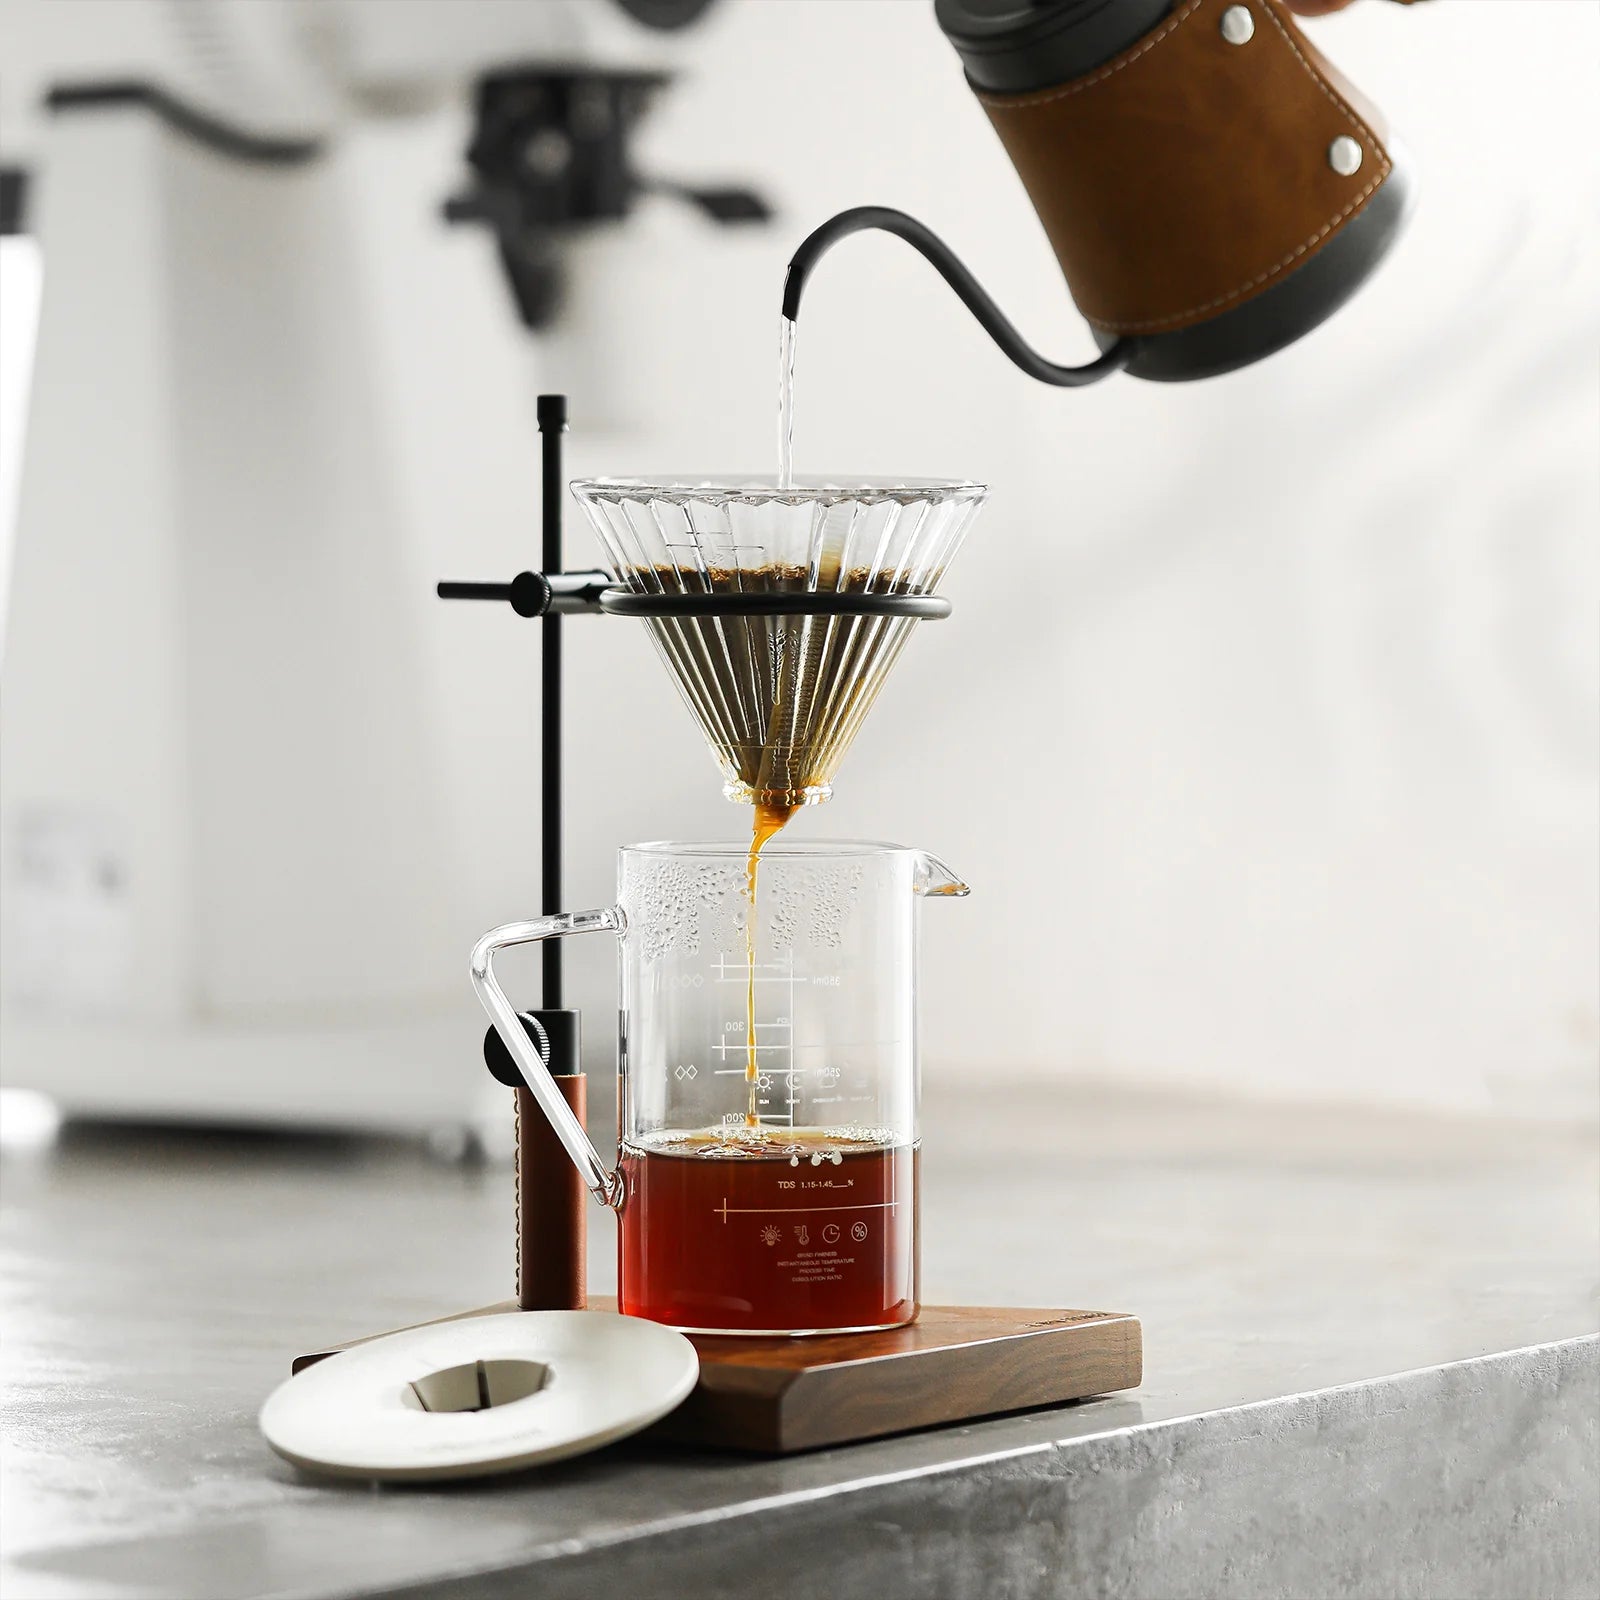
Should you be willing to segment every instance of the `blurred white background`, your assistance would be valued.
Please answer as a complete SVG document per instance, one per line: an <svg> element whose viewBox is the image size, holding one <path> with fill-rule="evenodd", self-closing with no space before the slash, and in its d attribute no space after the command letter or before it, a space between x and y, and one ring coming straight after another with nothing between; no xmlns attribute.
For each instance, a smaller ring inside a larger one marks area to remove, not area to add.
<svg viewBox="0 0 1600 1600"><path fill-rule="evenodd" d="M1600 10L1582 0L1448 0L1407 11L1369 0L1308 28L1387 113L1417 160L1422 203L1409 235L1372 287L1312 338L1252 371L1197 386L1048 391L1014 372L925 265L895 240L863 235L830 256L809 290L799 338L798 470L975 476L994 492L947 584L955 616L918 634L843 769L835 800L794 824L807 837L875 835L935 849L970 880L974 897L927 913L923 1001L926 1085L982 1073L1561 1117L1593 1115L1596 1086L1596 532L1600 525L1600 317L1594 69ZM572 392L571 473L771 471L778 297L784 261L806 231L837 209L870 201L909 209L949 239L1029 336L1061 361L1091 352L1027 200L922 0L725 0L683 46L684 77L660 99L637 152L646 170L757 183L782 212L770 229L719 230L665 200L578 251L573 315L557 340L531 343L516 325L487 239L436 221L459 175L465 113L360 128L337 156L374 290L351 310L381 361L397 510L393 553L412 573L465 883L455 943L537 906L535 630L504 613L431 601L434 578L503 576L537 562L537 390ZM607 901L619 842L735 835L745 828L640 628L601 618L570 624L571 740L568 895L575 907ZM612 951L586 940L568 956L598 1066L614 1001ZM599 554L573 507L569 565Z"/></svg>

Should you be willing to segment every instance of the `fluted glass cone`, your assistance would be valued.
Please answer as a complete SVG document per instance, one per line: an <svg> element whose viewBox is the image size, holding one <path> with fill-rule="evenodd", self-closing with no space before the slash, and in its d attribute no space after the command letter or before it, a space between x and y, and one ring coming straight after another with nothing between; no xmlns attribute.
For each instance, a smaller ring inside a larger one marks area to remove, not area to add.
<svg viewBox="0 0 1600 1600"><path fill-rule="evenodd" d="M618 582L639 593L754 593L820 591L932 594L987 492L978 484L951 481L831 483L804 478L782 491L761 480L584 480L573 491L599 534ZM724 773L729 798L786 807L827 799L837 769L917 621L903 616L723 616L648 619L646 624Z"/></svg>

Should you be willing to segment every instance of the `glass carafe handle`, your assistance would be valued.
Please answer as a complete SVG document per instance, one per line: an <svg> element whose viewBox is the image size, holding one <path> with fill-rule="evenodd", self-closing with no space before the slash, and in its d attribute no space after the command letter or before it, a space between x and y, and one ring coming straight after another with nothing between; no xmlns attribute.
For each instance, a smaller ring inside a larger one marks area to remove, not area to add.
<svg viewBox="0 0 1600 1600"><path fill-rule="evenodd" d="M603 1204L614 1209L620 1206L625 1184L620 1173L607 1167L556 1085L493 973L493 956L505 948L581 933L608 931L621 935L627 924L619 906L507 924L488 931L475 945L471 959L471 975L475 992L526 1083L591 1193Z"/></svg>

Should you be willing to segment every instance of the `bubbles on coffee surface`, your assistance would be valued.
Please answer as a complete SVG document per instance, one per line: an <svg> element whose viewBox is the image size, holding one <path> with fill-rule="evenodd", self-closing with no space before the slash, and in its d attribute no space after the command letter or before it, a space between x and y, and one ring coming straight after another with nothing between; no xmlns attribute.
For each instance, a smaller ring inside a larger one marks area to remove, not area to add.
<svg viewBox="0 0 1600 1600"><path fill-rule="evenodd" d="M784 1160L793 1165L839 1165L845 1157L882 1151L898 1143L891 1130L857 1125L822 1128L800 1128L735 1122L697 1131L666 1130L643 1137L634 1143L639 1155L689 1157L714 1160Z"/></svg>

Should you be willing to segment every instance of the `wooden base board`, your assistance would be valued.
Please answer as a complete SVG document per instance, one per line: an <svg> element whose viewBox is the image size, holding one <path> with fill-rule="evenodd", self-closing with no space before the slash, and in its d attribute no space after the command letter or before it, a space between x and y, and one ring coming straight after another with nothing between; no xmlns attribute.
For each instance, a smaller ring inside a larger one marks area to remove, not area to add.
<svg viewBox="0 0 1600 1600"><path fill-rule="evenodd" d="M1142 1376L1142 1338L1139 1320L1127 1314L1064 1310L924 1306L916 1323L896 1330L794 1339L690 1336L700 1356L700 1382L683 1405L648 1431L647 1436L706 1447L783 1454L1041 1407L1138 1386ZM365 1339L302 1355L291 1364L294 1372ZM458 1314L443 1321L518 1310L512 1301ZM596 1298L592 1309L614 1309L614 1302Z"/></svg>

